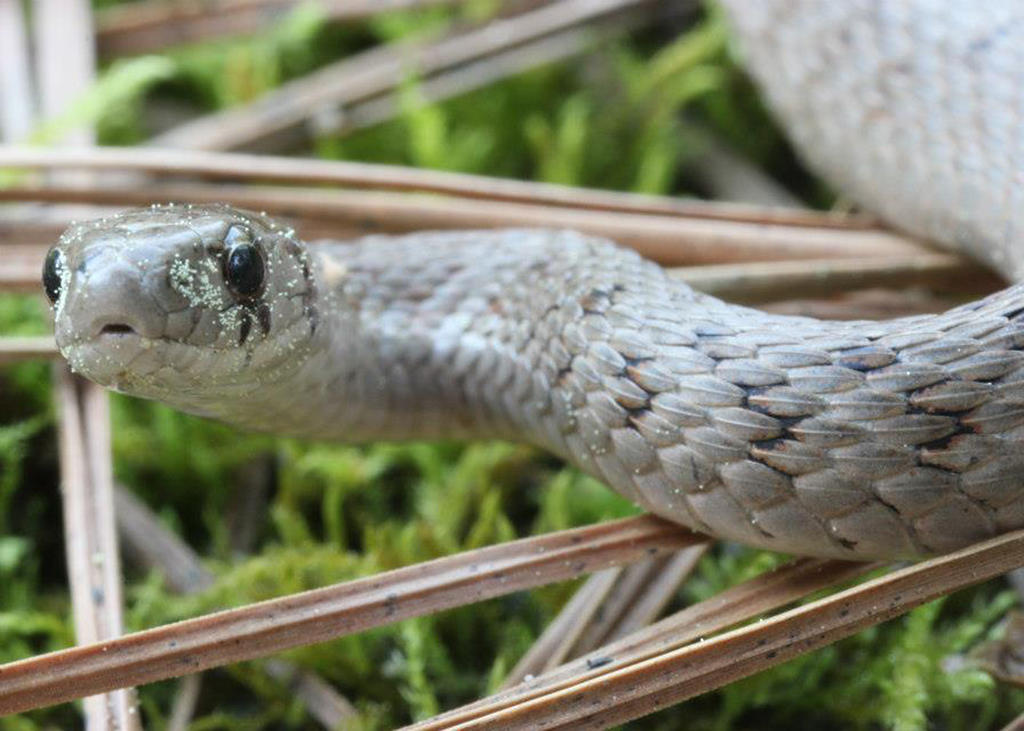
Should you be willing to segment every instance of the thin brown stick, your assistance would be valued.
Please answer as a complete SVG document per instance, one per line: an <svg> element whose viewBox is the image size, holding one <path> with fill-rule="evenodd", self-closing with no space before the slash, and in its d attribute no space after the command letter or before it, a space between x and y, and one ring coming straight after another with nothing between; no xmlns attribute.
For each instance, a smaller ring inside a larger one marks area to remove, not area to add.
<svg viewBox="0 0 1024 731"><path fill-rule="evenodd" d="M251 554L266 525L270 497L275 485L275 459L271 451L256 456L240 467L230 488L230 496L225 506L226 512L224 518L227 525L228 537L228 544L233 555L237 557L247 556Z"/></svg>
<svg viewBox="0 0 1024 731"><path fill-rule="evenodd" d="M143 567L160 569L169 588L178 593L194 593L212 586L215 576L202 565L198 555L176 535L167 530L153 512L131 492L124 488L116 488L115 493L115 504L118 528L124 544L125 553ZM284 660L270 660L263 663L264 671L291 689L306 706L309 713L327 729L335 729L358 714L354 706L314 673L302 669Z"/></svg>
<svg viewBox="0 0 1024 731"><path fill-rule="evenodd" d="M529 681L486 698L478 700L419 724L415 728L422 730L451 728L537 697L541 698L583 681L599 677L635 662L674 650L698 638L707 637L759 615L794 602L811 593L835 585L869 570L869 564L809 559L801 559L783 567L762 574L706 600L683 609L645 628Z"/></svg>
<svg viewBox="0 0 1024 731"><path fill-rule="evenodd" d="M795 209L804 205L798 198L751 161L736 152L713 132L695 125L689 125L686 130L687 139L695 139L700 152L688 164L688 173L700 190L714 199L743 202L765 206L778 206Z"/></svg>
<svg viewBox="0 0 1024 731"><path fill-rule="evenodd" d="M481 203L446 197L308 189L195 184L123 186L108 184L89 186L13 187L0 190L0 200L68 201L125 205L146 205L156 201L207 203L224 202L255 210L264 210L291 218L307 239L322 235L337 237L341 228L356 233L408 232L426 229L481 229L519 227L564 228L606 237L633 248L652 259L671 266L758 260L895 257L912 257L929 250L917 242L897 234L876 230L853 230L765 224L680 217L588 211L502 202Z"/></svg>
<svg viewBox="0 0 1024 731"><path fill-rule="evenodd" d="M823 300L789 299L759 305L760 309L781 314L794 315L830 320L882 320L912 315L942 312L962 303L962 298L950 295L936 296L921 289L914 288L900 291L879 289L859 290L846 293L837 293Z"/></svg>
<svg viewBox="0 0 1024 731"><path fill-rule="evenodd" d="M751 303L760 303L793 296L795 292L806 298L826 296L843 290L886 287L902 289L924 285L937 291L969 293L990 292L1006 285L1005 281L988 269L959 255L933 252L923 252L909 256L894 256L873 260L859 260L834 258L817 260L746 262L674 269L672 273L696 289L726 299Z"/></svg>
<svg viewBox="0 0 1024 731"><path fill-rule="evenodd" d="M84 0L36 0L32 7L33 56L39 103L38 116L43 119L51 119L67 112L78 98L94 82L96 63L93 38L91 4ZM61 144L92 145L95 137L94 131L83 124L62 134Z"/></svg>
<svg viewBox="0 0 1024 731"><path fill-rule="evenodd" d="M59 428L66 552L76 638L82 646L114 639L122 633L122 599L120 563L114 522L109 413L106 391L73 375L65 366L57 366L60 407ZM87 724L90 728L111 727L123 730L139 728L133 690L103 689L104 696L89 698L86 703Z"/></svg>
<svg viewBox="0 0 1024 731"><path fill-rule="evenodd" d="M20 142L30 133L34 117L34 99L32 87L32 72L28 42L27 25L21 0L0 0L0 98L3 102L0 106L0 142Z"/></svg>
<svg viewBox="0 0 1024 731"><path fill-rule="evenodd" d="M213 584L215 577L201 562L193 550L178 537L165 528L155 514L137 497L129 490L123 487L117 487L114 495L117 526L123 541L125 555L130 562L147 569L157 568L161 572L165 585L173 592L187 594L203 591Z"/></svg>
<svg viewBox="0 0 1024 731"><path fill-rule="evenodd" d="M662 565L667 556L658 556L636 563L624 568L615 584L602 603L600 612L588 622L577 642L572 646L569 657L577 657L590 651L601 645L611 629L627 612L633 601L642 591Z"/></svg>
<svg viewBox="0 0 1024 731"><path fill-rule="evenodd" d="M97 386L73 377L67 368L57 367L57 397L62 406L59 430L66 561L71 592L76 641L81 644L113 639L123 632L122 583L113 508L109 408L106 393ZM65 113L95 79L95 54L91 7L89 0L38 0L32 4L32 23L23 30L32 32L39 116L52 119ZM130 731L141 728L133 689L128 688L85 699L83 706L85 728L89 731L109 730ZM96 134L87 124L62 131L61 144L92 145ZM49 178L87 183L90 175L54 171Z"/></svg>
<svg viewBox="0 0 1024 731"><path fill-rule="evenodd" d="M202 685L202 674L184 676L178 683L178 688L167 723L167 731L187 731L195 713Z"/></svg>
<svg viewBox="0 0 1024 731"><path fill-rule="evenodd" d="M511 687L524 679L561 664L582 632L598 610L623 570L618 567L595 573L580 587L510 672L501 687Z"/></svg>
<svg viewBox="0 0 1024 731"><path fill-rule="evenodd" d="M708 545L690 547L679 552L662 562L660 569L652 576L643 590L630 605L604 638L605 642L617 640L633 633L652 623L662 612L678 589L694 570L702 556L706 553Z"/></svg>
<svg viewBox="0 0 1024 731"><path fill-rule="evenodd" d="M472 719L459 728L498 728L505 729L604 728L636 718L740 679L893 618L928 601L997 576L1024 564L1024 531L1015 531L961 550L911 566L743 628L630 664L595 678L582 680L555 692Z"/></svg>
<svg viewBox="0 0 1024 731"><path fill-rule="evenodd" d="M331 730L344 728L346 724L352 725L359 717L359 711L349 700L339 693L326 681L318 675L283 659L270 658L263 661L262 666L271 677L292 691L297 699L306 706L310 714L314 718L326 729Z"/></svg>
<svg viewBox="0 0 1024 731"><path fill-rule="evenodd" d="M568 578L702 542L706 538L653 516L642 516L512 542L463 553L361 579L159 627L90 646L77 647L0 666L0 713L12 713L112 689L172 677L224 664L261 657L289 648L323 641L377 626Z"/></svg>
<svg viewBox="0 0 1024 731"><path fill-rule="evenodd" d="M42 266L47 248L39 246L25 246L21 245L7 246L0 245L0 291L15 292L40 292Z"/></svg>
<svg viewBox="0 0 1024 731"><path fill-rule="evenodd" d="M48 242L54 242L72 221L90 218L97 218L117 212L116 208L77 204L65 206L57 204L25 204L16 206L0 206L0 247L39 246Z"/></svg>
<svg viewBox="0 0 1024 731"><path fill-rule="evenodd" d="M39 360L56 358L58 354L53 338L48 336L33 337L29 336L20 337L10 336L8 337L0 337L0 365L32 360Z"/></svg>
<svg viewBox="0 0 1024 731"><path fill-rule="evenodd" d="M52 149L0 145L0 169L74 169L152 173L165 180L168 176L187 176L214 180L313 185L352 186L363 190L416 191L441 193L465 198L552 205L590 210L615 211L799 226L864 229L877 227L875 220L865 216L838 215L798 209L776 208L589 189L460 173L428 170L392 165L214 152L136 148L102 148Z"/></svg>
<svg viewBox="0 0 1024 731"><path fill-rule="evenodd" d="M559 0L522 14L494 20L482 26L454 32L432 41L416 40L377 47L356 56L336 62L294 81L286 83L249 104L214 113L183 124L152 139L150 145L188 149L219 150L245 148L300 124L321 110L350 104L378 95L381 87L412 74L423 77L574 27L613 17L617 14L642 6L651 0Z"/></svg>
<svg viewBox="0 0 1024 731"><path fill-rule="evenodd" d="M221 36L253 33L269 25L302 4L296 0L231 0L176 2L165 0L147 0L143 2L123 4L103 9L97 12L97 41L101 54L108 56L152 52L172 45L195 42ZM320 0L315 7L328 18L338 21L351 21L386 12L435 5L454 4L462 0Z"/></svg>
<svg viewBox="0 0 1024 731"><path fill-rule="evenodd" d="M593 575L572 598L505 679L501 688L511 687L527 677L550 670L596 646L610 636L618 637L650 624L709 547L703 544L684 549L674 554L645 560L622 569L610 570Z"/></svg>
<svg viewBox="0 0 1024 731"><path fill-rule="evenodd" d="M678 612L652 625L520 685L417 724L414 728L422 730L451 728L529 701L546 697L588 679L594 679L637 662L664 654L684 645L793 602L811 593L850 579L871 569L868 564L824 560L800 559L786 566L764 574Z"/></svg>
<svg viewBox="0 0 1024 731"><path fill-rule="evenodd" d="M611 27L591 27L571 29L524 44L439 73L420 82L417 87L417 103L431 104L460 96L531 69L541 67L579 55L607 39L613 34L618 35L629 32L642 18L637 14L628 14ZM394 79L378 96L342 109L330 110L312 117L311 122L318 136L346 134L394 119L401 110L401 100L398 91L401 79Z"/></svg>

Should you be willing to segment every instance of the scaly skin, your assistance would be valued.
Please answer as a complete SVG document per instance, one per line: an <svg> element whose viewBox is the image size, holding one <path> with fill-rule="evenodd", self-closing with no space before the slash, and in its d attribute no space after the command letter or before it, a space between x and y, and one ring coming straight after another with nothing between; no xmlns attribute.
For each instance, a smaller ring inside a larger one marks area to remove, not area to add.
<svg viewBox="0 0 1024 731"><path fill-rule="evenodd" d="M718 0L726 9L748 67L802 157L845 195L896 226L962 251L1017 280L1024 279L1024 4L1016 0L992 0L980 3L933 0Z"/></svg>
<svg viewBox="0 0 1024 731"><path fill-rule="evenodd" d="M554 451L659 515L722 538L799 554L865 559L907 557L946 551L1024 524L1024 285L944 314L877 323L826 322L760 313L696 293L647 260L610 242L561 231L438 232L306 246L268 219L222 207L152 208L70 228L57 246L65 258L56 321L57 342L75 369L99 383L249 428L333 439L362 440L441 436L518 438ZM231 225L251 231L268 260L268 283L257 299L243 304L222 281L223 239Z"/></svg>

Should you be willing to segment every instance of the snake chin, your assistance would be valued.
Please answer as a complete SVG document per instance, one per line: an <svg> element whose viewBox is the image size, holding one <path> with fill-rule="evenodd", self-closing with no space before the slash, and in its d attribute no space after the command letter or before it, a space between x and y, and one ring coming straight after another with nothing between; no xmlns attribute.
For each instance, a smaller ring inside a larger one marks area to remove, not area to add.
<svg viewBox="0 0 1024 731"><path fill-rule="evenodd" d="M146 364L147 357L159 341L132 333L109 333L103 332L92 338L68 344L58 343L59 348L69 363L73 371L101 385L123 393L135 393L138 389L138 382L156 369Z"/></svg>

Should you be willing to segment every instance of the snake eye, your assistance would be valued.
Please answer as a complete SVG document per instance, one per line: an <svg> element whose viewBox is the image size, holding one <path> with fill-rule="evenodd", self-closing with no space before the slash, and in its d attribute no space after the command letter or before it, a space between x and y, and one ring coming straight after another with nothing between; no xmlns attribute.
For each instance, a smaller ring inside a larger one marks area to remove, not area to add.
<svg viewBox="0 0 1024 731"><path fill-rule="evenodd" d="M265 264L259 248L253 243L248 232L238 227L232 227L225 238L227 252L224 261L224 274L226 283L231 290L242 297L251 297L258 294L263 285L265 277Z"/></svg>
<svg viewBox="0 0 1024 731"><path fill-rule="evenodd" d="M56 248L51 248L47 254L45 260L42 275L43 286L46 294L51 303L56 304L60 296L62 287L62 272L64 268L64 255L62 251Z"/></svg>

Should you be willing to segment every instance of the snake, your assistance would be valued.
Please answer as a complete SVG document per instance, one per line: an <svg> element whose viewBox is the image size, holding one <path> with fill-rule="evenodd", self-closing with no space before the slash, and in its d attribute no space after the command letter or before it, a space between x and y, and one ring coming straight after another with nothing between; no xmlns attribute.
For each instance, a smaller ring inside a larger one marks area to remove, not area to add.
<svg viewBox="0 0 1024 731"><path fill-rule="evenodd" d="M75 371L104 386L248 429L353 442L418 438L511 439L549 450L654 514L714 537L791 554L860 560L911 558L939 554L1024 526L1024 284L944 312L879 322L830 322L736 306L691 289L654 263L608 240L564 229L447 230L306 243L284 222L227 206L165 204L72 224L46 256L42 282L53 307L56 344ZM856 202L898 228L966 252L1014 279L1024 272L1024 4L1000 0L980 6L934 0L772 0L755 3L723 2L752 75L808 165Z"/></svg>

